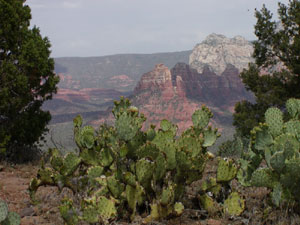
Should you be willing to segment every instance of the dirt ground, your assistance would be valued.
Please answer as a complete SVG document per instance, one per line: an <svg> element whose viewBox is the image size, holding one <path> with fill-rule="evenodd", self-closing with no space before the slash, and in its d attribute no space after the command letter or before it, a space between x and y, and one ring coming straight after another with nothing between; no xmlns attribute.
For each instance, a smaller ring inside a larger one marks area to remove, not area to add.
<svg viewBox="0 0 300 225"><path fill-rule="evenodd" d="M38 163L33 164L11 165L0 162L0 198L8 202L9 210L17 212L21 217L21 225L64 225L63 221L60 216L58 209L61 199L66 195L71 194L66 190L59 194L55 187L40 187L36 195L40 203L36 205L32 205L27 189L31 178L36 176L37 171L39 167ZM266 197L268 193L267 189L257 188L246 188L241 194L246 200L246 207L245 211L240 217L230 218L218 215L214 217L208 216L206 212L200 209L186 209L181 217L159 222L151 224L160 225L214 225L229 224L233 225L244 224L280 224L284 225L293 224L300 224L300 220L298 214L292 214L286 210L281 209L273 210L268 206ZM136 225L141 224L142 219L138 216L137 219L129 224ZM119 225L127 225L130 223L118 221L110 224ZM190 192L193 188L193 187L190 188ZM208 176L209 170L206 174Z"/></svg>

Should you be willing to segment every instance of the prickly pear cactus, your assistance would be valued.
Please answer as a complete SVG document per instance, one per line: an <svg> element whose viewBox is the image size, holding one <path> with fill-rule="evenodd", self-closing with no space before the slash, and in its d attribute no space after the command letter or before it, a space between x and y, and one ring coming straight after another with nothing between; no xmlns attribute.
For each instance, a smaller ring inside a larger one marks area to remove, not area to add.
<svg viewBox="0 0 300 225"><path fill-rule="evenodd" d="M20 225L21 220L20 216L16 213L15 212L11 212L8 210L8 206L7 206L6 202L0 199L0 224L3 225Z"/></svg>
<svg viewBox="0 0 300 225"><path fill-rule="evenodd" d="M248 153L244 154L242 158L243 163L238 174L244 174L244 176L240 176L242 183L247 183L248 185L260 187L266 187L272 190L270 196L275 206L278 206L287 202L293 201L299 203L300 199L299 195L300 177L300 122L299 118L300 112L300 100L296 99L289 99L286 103L286 108L288 112L290 120L285 122L283 119L283 113L278 109L273 107L268 109L265 114L265 123L261 123L251 131L251 138ZM261 161L264 161L267 167L262 167Z"/></svg>
<svg viewBox="0 0 300 225"><path fill-rule="evenodd" d="M217 157L218 164L216 173L216 177L210 177L203 181L198 196L200 207L204 209L212 216L218 213L223 212L231 216L238 216L244 211L245 207L244 199L231 187L231 181L236 179L237 171L237 167L232 159L223 158Z"/></svg>
<svg viewBox="0 0 300 225"><path fill-rule="evenodd" d="M60 212L66 224L77 224L83 221L92 224L98 223L109 224L117 218L129 218L133 221L137 213L147 213L147 209L152 209L145 221L159 220L171 216L180 216L184 209L182 202L185 191L185 186L196 180L201 179L206 162L211 156L207 151L207 147L212 146L218 137L217 130L208 125L212 114L209 109L204 106L193 114L193 120L194 126L187 130L181 135L177 137L177 126L166 120L162 120L158 130L152 124L146 132L141 130L145 119L144 115L139 113L136 107L131 106L128 99L123 98L115 102L113 113L115 120L115 127L103 125L97 130L89 126L83 126L82 118L78 116L73 120L75 142L80 150L78 154L70 153L63 157L57 149L50 150L50 167L41 167L36 178L32 179L29 189L33 201L35 193L40 186L47 185L57 186L60 192L63 188L71 189L75 197L74 201L67 198L62 201L60 208Z"/></svg>

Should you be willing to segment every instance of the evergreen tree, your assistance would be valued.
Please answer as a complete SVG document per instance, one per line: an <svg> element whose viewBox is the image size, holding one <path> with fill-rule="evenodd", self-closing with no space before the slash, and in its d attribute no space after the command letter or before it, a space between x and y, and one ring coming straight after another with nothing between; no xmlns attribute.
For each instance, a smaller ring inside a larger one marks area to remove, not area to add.
<svg viewBox="0 0 300 225"><path fill-rule="evenodd" d="M260 11L256 10L255 14L257 21L255 28L255 34L258 38L254 43L254 51L253 55L255 59L255 63L249 65L249 68L241 73L241 77L247 89L254 93L256 102L252 103L247 101L238 102L235 107L234 122L238 132L243 136L249 134L250 130L260 122L264 122L264 112L271 106L275 106L283 109L287 99L293 97L300 98L300 0L290 0L287 6L281 3L278 4L278 8L279 22L272 20L272 13L264 6Z"/></svg>
<svg viewBox="0 0 300 225"><path fill-rule="evenodd" d="M52 117L48 111L43 111L41 107L44 101L52 98L52 94L56 92L59 79L54 73L54 61L50 56L50 43L48 39L42 37L37 27L30 28L31 12L29 6L25 5L25 1L21 0L0 0L0 149L10 151L12 146L32 146L41 136L47 130L46 126Z"/></svg>

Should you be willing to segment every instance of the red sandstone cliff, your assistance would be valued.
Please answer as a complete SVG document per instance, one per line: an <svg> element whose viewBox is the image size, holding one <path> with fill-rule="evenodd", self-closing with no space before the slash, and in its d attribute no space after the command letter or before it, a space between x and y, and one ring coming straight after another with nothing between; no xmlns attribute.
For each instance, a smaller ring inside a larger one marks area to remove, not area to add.
<svg viewBox="0 0 300 225"><path fill-rule="evenodd" d="M195 110L200 108L203 103L212 109L215 115L213 122L217 127L222 127L222 123L231 123L231 112L235 103L243 99L251 100L252 97L250 93L246 91L239 77L239 71L233 66L229 65L220 77L206 67L201 74L194 69L190 68L190 66L184 63L178 63L170 70L162 64L158 64L153 70L143 75L141 79L137 85L131 98L133 105L137 106L141 112L145 114L147 118L147 124L152 123L158 125L159 121L165 118L170 120L178 125L181 132L192 124L191 120L191 116Z"/></svg>

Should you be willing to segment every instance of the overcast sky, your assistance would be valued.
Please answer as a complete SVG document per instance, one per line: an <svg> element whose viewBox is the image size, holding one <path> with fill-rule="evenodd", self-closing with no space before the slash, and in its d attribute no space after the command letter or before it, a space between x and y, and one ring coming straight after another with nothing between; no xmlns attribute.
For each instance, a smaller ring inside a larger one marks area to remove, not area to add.
<svg viewBox="0 0 300 225"><path fill-rule="evenodd" d="M250 40L255 40L254 29L255 20L254 13L255 8L261 9L262 5L266 4L267 8L276 14L278 1L274 0L27 0L26 2L31 8L33 17L31 24L39 27L43 36L47 36L50 40L52 45L52 57L75 56L99 56L123 53L150 53L179 51L192 49L196 44L204 40L206 36L213 32L231 37L241 35ZM287 4L289 0L281 0L280 2Z"/></svg>

